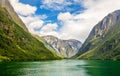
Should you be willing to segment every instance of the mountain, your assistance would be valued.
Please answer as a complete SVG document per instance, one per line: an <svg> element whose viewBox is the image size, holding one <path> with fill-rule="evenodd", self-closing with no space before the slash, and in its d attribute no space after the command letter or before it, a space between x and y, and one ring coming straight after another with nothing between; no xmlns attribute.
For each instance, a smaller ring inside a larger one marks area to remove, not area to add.
<svg viewBox="0 0 120 76"><path fill-rule="evenodd" d="M120 58L120 10L117 10L109 14L101 21L96 25L95 26L92 30L87 39L80 49L78 53L76 55L77 58L80 59L100 59L104 60L108 59L115 60L119 60Z"/></svg>
<svg viewBox="0 0 120 76"><path fill-rule="evenodd" d="M53 59L57 59L61 58L59 57L50 50L45 47L43 43L31 35L27 30L23 23L17 15L10 4L8 0L4 0L0 0L0 61L25 61L42 60ZM5 1L5 4L3 4L4 2ZM15 18L17 19L14 19Z"/></svg>
<svg viewBox="0 0 120 76"><path fill-rule="evenodd" d="M33 36L44 44L46 48L52 51L53 53L62 58L65 58L59 54L61 53L59 53L49 44L48 44L46 40L41 37L37 35L33 35Z"/></svg>
<svg viewBox="0 0 120 76"><path fill-rule="evenodd" d="M17 24L26 31L28 31L26 27L25 26L25 25L16 13L10 3L9 0L0 0L0 6L6 9L9 13L9 14L14 22Z"/></svg>
<svg viewBox="0 0 120 76"><path fill-rule="evenodd" d="M48 36L44 36L41 38L45 39L48 44L55 50L56 50L57 53L63 57L69 58L76 54L81 46L82 43L80 41L72 39L68 40L63 40L59 39L56 37L49 35Z"/></svg>

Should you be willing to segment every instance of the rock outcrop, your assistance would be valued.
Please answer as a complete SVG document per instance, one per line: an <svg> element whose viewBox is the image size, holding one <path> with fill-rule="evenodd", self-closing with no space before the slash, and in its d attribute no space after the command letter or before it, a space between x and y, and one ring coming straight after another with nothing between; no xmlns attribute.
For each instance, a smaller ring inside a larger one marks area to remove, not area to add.
<svg viewBox="0 0 120 76"><path fill-rule="evenodd" d="M59 39L56 37L48 35L49 36L44 36L41 38L45 39L48 44L58 52L56 53L58 53L62 56L68 58L69 58L76 54L81 46L83 44L79 41L74 39L67 40L63 40Z"/></svg>

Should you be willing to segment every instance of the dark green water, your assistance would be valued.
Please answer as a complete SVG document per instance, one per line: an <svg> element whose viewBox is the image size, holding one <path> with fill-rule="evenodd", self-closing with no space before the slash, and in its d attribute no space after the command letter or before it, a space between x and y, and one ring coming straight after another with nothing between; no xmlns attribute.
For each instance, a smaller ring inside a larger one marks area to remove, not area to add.
<svg viewBox="0 0 120 76"><path fill-rule="evenodd" d="M48 61L32 62L0 62L0 76L120 76L120 62L118 61L98 61L82 60L56 60L52 61Z"/></svg>

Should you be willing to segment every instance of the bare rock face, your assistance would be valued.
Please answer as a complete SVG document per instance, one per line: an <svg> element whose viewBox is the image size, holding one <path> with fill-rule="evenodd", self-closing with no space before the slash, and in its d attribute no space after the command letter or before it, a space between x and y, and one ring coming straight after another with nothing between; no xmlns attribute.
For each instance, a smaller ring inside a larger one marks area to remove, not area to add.
<svg viewBox="0 0 120 76"><path fill-rule="evenodd" d="M52 36L48 35L50 36L44 36L41 38L45 39L45 40L51 47L57 51L57 53L58 53L62 56L68 58L69 58L76 54L81 46L82 44L80 41L72 39L68 40L62 40L57 38L57 37Z"/></svg>
<svg viewBox="0 0 120 76"><path fill-rule="evenodd" d="M101 21L94 27L89 36L89 38L94 36L98 37L96 36L103 36L104 38L104 34L106 34L110 28L120 21L120 10L118 10L109 14Z"/></svg>
<svg viewBox="0 0 120 76"><path fill-rule="evenodd" d="M9 13L16 24L17 24L21 27L26 31L28 31L26 27L25 26L25 25L16 13L10 3L9 0L0 0L0 6L5 8Z"/></svg>

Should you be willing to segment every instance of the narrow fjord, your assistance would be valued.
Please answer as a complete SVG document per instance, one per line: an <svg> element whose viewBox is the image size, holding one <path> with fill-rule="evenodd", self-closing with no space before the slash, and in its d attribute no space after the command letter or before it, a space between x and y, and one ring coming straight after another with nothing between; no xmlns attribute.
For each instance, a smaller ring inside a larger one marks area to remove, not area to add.
<svg viewBox="0 0 120 76"><path fill-rule="evenodd" d="M99 5L99 2L104 2L104 0L69 0L40 0L40 5L38 1L39 0L0 0L0 76L120 76L120 66L119 68L120 62L120 10L117 10L107 15L99 22L95 25L88 36L86 40L83 38L85 38L86 32L83 31L86 30L84 26L85 25L82 25L83 29L79 28L79 25L81 28L81 24L83 24L90 23L85 20L86 19L90 17L91 17L88 12L86 14L86 10L90 8L90 12L92 7L92 5L95 4ZM99 10L96 11L92 9L92 13L96 14L95 13ZM85 42L81 40L83 39L86 41ZM94 21L94 16L93 18L93 22L96 22ZM100 9L101 5L101 3L99 7ZM83 12L79 10L84 10ZM120 4L119 5L116 4L118 7ZM109 10L106 9L108 12L110 9ZM99 14L102 13L101 11ZM117 3L118 0L116 0ZM84 14L85 13L85 15L81 15ZM113 0L108 0L111 1ZM96 8L95 6L94 9ZM82 36L81 34L82 31Z"/></svg>

